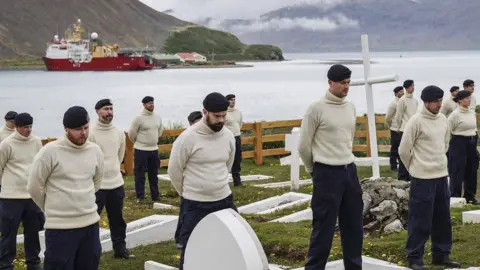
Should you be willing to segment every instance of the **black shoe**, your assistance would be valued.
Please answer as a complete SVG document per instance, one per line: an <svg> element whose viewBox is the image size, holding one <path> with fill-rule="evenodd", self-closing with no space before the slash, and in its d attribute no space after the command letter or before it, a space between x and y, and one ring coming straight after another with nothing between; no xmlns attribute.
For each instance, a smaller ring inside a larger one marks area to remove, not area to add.
<svg viewBox="0 0 480 270"><path fill-rule="evenodd" d="M143 203L145 199L143 198L137 198L136 202L139 203Z"/></svg>
<svg viewBox="0 0 480 270"><path fill-rule="evenodd" d="M448 258L440 260L438 260L432 259L432 265L440 265L449 268L459 268L461 267L460 263L455 262L451 260Z"/></svg>
<svg viewBox="0 0 480 270"><path fill-rule="evenodd" d="M428 269L425 265L416 263L409 263L409 268L413 270L428 270Z"/></svg>
<svg viewBox="0 0 480 270"><path fill-rule="evenodd" d="M125 248L123 249L118 251L117 253L117 250L114 254L114 258L121 259L129 259L135 257L134 255L130 255L128 250Z"/></svg>
<svg viewBox="0 0 480 270"><path fill-rule="evenodd" d="M398 172L398 168L396 167L391 167L391 171L396 172Z"/></svg>
<svg viewBox="0 0 480 270"><path fill-rule="evenodd" d="M234 186L242 186L243 185L242 182L234 182Z"/></svg>
<svg viewBox="0 0 480 270"><path fill-rule="evenodd" d="M473 199L466 199L466 202L473 205L478 205L478 202L476 198L471 198Z"/></svg>

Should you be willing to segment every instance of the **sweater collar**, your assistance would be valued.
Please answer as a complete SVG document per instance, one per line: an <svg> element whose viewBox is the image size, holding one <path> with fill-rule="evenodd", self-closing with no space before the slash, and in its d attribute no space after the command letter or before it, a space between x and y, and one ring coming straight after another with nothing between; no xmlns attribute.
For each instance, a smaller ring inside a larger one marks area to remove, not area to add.
<svg viewBox="0 0 480 270"><path fill-rule="evenodd" d="M326 103L331 104L340 105L346 103L348 102L344 99L346 98L340 98L334 95L329 91L331 90L327 90L325 94L325 99Z"/></svg>
<svg viewBox="0 0 480 270"><path fill-rule="evenodd" d="M15 129L14 133L13 138L19 141L29 141L32 137L31 133L28 137L26 137L22 135L17 131Z"/></svg>
<svg viewBox="0 0 480 270"><path fill-rule="evenodd" d="M405 96L407 98L413 98L413 92L412 94L408 93L406 93Z"/></svg>
<svg viewBox="0 0 480 270"><path fill-rule="evenodd" d="M460 112L463 113L470 113L471 111L467 106L467 108L460 106L458 106Z"/></svg>
<svg viewBox="0 0 480 270"><path fill-rule="evenodd" d="M143 107L141 114L143 115L147 115L148 116L153 115L153 111L149 111L144 108Z"/></svg>
<svg viewBox="0 0 480 270"><path fill-rule="evenodd" d="M205 117L203 118L195 124L193 125L197 127L196 128L199 134L206 135L211 135L218 134L222 133L225 129L226 128L225 126L218 132L213 131L207 124L206 122L206 118Z"/></svg>
<svg viewBox="0 0 480 270"><path fill-rule="evenodd" d="M426 118L434 120L438 118L439 118L440 114L441 113L434 114L429 111L425 106L423 106L421 112L422 116L424 116Z"/></svg>
<svg viewBox="0 0 480 270"><path fill-rule="evenodd" d="M234 108L228 107L227 111L230 112L232 112L236 110L235 106Z"/></svg>
<svg viewBox="0 0 480 270"><path fill-rule="evenodd" d="M70 147L76 149L81 149L85 148L88 143L88 139L84 144L81 145L77 145L71 142L69 139L66 134L65 134L62 140L63 144L68 147Z"/></svg>
<svg viewBox="0 0 480 270"><path fill-rule="evenodd" d="M10 132L14 132L15 130L16 129L12 129L5 125L4 124L4 128L2 128L6 131Z"/></svg>
<svg viewBox="0 0 480 270"><path fill-rule="evenodd" d="M99 120L101 119L97 119L96 125L96 129L101 130L109 130L113 128L113 124L111 122L109 123L105 123L101 121Z"/></svg>

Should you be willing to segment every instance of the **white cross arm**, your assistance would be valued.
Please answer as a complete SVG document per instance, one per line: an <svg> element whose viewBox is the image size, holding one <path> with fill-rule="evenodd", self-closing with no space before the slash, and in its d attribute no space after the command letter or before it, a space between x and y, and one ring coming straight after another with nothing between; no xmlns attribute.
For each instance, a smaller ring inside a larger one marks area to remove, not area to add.
<svg viewBox="0 0 480 270"><path fill-rule="evenodd" d="M397 81L399 80L399 76L396 74L391 75L383 76L368 78L367 83L371 85L374 84L385 83ZM356 86L365 85L365 79L361 78L363 79L356 79L351 81L350 86Z"/></svg>

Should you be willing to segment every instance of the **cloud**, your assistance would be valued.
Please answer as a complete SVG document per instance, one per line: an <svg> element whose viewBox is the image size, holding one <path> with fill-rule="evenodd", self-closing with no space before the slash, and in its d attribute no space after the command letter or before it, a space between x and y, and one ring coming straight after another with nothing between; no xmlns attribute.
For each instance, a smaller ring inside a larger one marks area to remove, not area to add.
<svg viewBox="0 0 480 270"><path fill-rule="evenodd" d="M228 26L228 29L222 29L225 30L232 31L238 34L242 34L250 32L269 31L275 31L299 29L314 31L331 31L340 28L354 28L358 27L358 22L348 18L342 14L337 14L329 18L304 18L306 17L298 18L276 18L269 20L255 20L247 24L239 23ZM225 28L217 21L211 21L208 27L215 28Z"/></svg>
<svg viewBox="0 0 480 270"><path fill-rule="evenodd" d="M304 4L315 5L333 5L347 0L260 0L187 0L139 0L159 11L173 9L172 15L184 20L192 21L196 21L208 18L219 20L228 19L252 19L256 18L262 14L287 6Z"/></svg>

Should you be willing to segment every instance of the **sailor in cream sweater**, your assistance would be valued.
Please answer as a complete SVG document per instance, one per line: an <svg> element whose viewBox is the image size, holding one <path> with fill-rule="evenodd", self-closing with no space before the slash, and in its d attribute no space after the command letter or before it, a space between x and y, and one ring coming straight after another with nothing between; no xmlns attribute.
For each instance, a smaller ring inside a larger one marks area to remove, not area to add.
<svg viewBox="0 0 480 270"><path fill-rule="evenodd" d="M229 107L227 111L227 115L225 125L233 134L235 138L235 157L234 162L232 166L232 175L234 186L238 186L242 184L240 174L241 169L242 153L241 133L241 129L243 125L243 119L242 112L235 107L236 101L236 96L233 94L228 94L226 97L229 102Z"/></svg>
<svg viewBox="0 0 480 270"><path fill-rule="evenodd" d="M425 244L432 231L432 264L439 265L449 268L460 268L459 264L449 259L452 242L452 226L450 212L450 194L447 178L448 174L446 153L450 136L447 120L444 115L439 113L444 92L438 86L428 86L421 92L421 98L424 104L423 108L409 120L405 127L399 150L400 157L411 176L411 181L408 211L408 236L406 245L409 267L414 270L425 269L423 259Z"/></svg>
<svg viewBox="0 0 480 270"><path fill-rule="evenodd" d="M468 79L463 82L463 86L464 90L469 91L471 95L470 98L470 102L469 109L474 112L475 112L476 108L476 100L474 92L475 87L475 83L473 80L469 79Z"/></svg>
<svg viewBox="0 0 480 270"><path fill-rule="evenodd" d="M7 138L9 136L14 133L15 129L15 118L17 115L17 113L13 111L8 111L10 112L7 112L4 118L5 120L5 124L1 130L0 131L0 142Z"/></svg>
<svg viewBox="0 0 480 270"><path fill-rule="evenodd" d="M404 129L407 123L412 116L418 111L419 105L418 101L414 98L413 94L414 90L414 80L405 80L403 86L406 90L406 94L401 98L399 100L397 104L396 114L395 118L399 134L400 134L400 141L401 141L403 134ZM397 179L402 180L409 180L409 176L407 171L401 159L399 160L398 175Z"/></svg>
<svg viewBox="0 0 480 270"><path fill-rule="evenodd" d="M455 97L459 91L459 87L457 86L452 86L450 90L450 95L444 99L440 110L440 113L444 114L446 117L447 119L451 113L458 107L458 105L454 100Z"/></svg>
<svg viewBox="0 0 480 270"><path fill-rule="evenodd" d="M182 252L180 260L180 269L183 269L184 254L190 235L197 224L210 213L229 208L237 210L234 204L232 193L229 186L228 174L233 164L235 151L235 140L231 131L224 127L225 119L229 103L223 94L214 92L207 95L203 102L204 118L180 134L173 144L169 161L168 172L172 184L182 198L181 206L183 210L180 219L182 223L179 235L179 241L182 246Z"/></svg>
<svg viewBox="0 0 480 270"><path fill-rule="evenodd" d="M305 270L324 269L328 259L334 234L334 229L338 217L340 230L342 237L343 258L345 269L362 269L363 218L362 214L363 208L362 193L357 174L352 147L356 123L356 110L353 104L345 100L349 90L351 70L342 65L332 65L327 74L329 87L324 96L310 105L304 115L300 131L299 153L307 171L312 175L314 190L312 196L311 205L313 216L312 231Z"/></svg>
<svg viewBox="0 0 480 270"><path fill-rule="evenodd" d="M404 90L402 86L398 86L393 89L395 97L388 107L387 112L385 118L385 124L389 127L390 131L391 138L390 159L390 165L392 171L398 171L398 162L399 158L398 153L398 147L400 143L400 135L398 129L397 122L393 120L395 119L396 113L397 104L399 100L404 94Z"/></svg>
<svg viewBox="0 0 480 270"><path fill-rule="evenodd" d="M163 132L164 128L162 120L158 115L154 113L154 98L150 96L145 96L142 101L144 107L141 114L134 119L128 131L129 138L134 144L134 158L135 162L134 167L135 183L135 187L137 202L145 201L145 174L147 171L151 197L153 201L160 201L160 194L158 188L158 171L160 163L158 152L158 141Z"/></svg>
<svg viewBox="0 0 480 270"><path fill-rule="evenodd" d="M13 111L8 111L10 112L7 112L4 118L5 120L5 124L1 130L0 128L0 142L7 138L9 136L13 134L15 130L15 118L17 115L17 113ZM0 188L1 190L2 179L0 176Z"/></svg>
<svg viewBox="0 0 480 270"><path fill-rule="evenodd" d="M124 180L120 170L120 165L123 160L125 153L125 133L112 124L113 116L113 105L109 99L102 99L96 103L95 108L98 118L96 122L92 124L90 128L89 139L100 147L104 155L104 171L100 189L96 193L97 212L100 215L104 207L106 208L109 225L111 234L110 235L112 242L115 258L130 259L129 252L126 247L126 223L123 217L123 207L125 195L124 184Z"/></svg>
<svg viewBox="0 0 480 270"><path fill-rule="evenodd" d="M475 112L469 110L471 93L469 91L463 90L456 95L455 100L459 105L457 109L448 117L449 128L452 136L449 147L448 156L448 166L450 181L450 189L452 197L462 197L462 184L465 183L463 187L464 191L463 196L468 203L478 204L476 199L477 181L477 171L479 163L479 159L477 153L477 138L476 133L477 129Z"/></svg>
<svg viewBox="0 0 480 270"><path fill-rule="evenodd" d="M27 185L29 169L35 156L42 147L42 143L39 137L31 135L32 130L33 118L27 113L21 113L15 116L16 129L15 132L0 143L0 174L3 178L3 185L0 194L0 267L3 269L13 269L13 264L16 254L17 243L16 238L20 223L22 223L24 229L25 249L25 259L28 269L41 269L40 262L39 253L41 249L39 239L39 232L42 228L44 224L44 217L42 212L38 206L33 202L27 190Z"/></svg>
<svg viewBox="0 0 480 270"><path fill-rule="evenodd" d="M46 217L45 230L45 240L46 246L44 264L44 269L98 269L101 252L101 247L99 235L99 223L100 217L97 212L97 206L95 202L95 192L100 189L102 180L104 164L104 156L100 147L94 143L88 141L89 129L89 116L85 108L78 106L73 106L66 111L63 118L63 124L65 128L65 136L44 146L36 156L31 167L27 188L34 202L42 209Z"/></svg>

